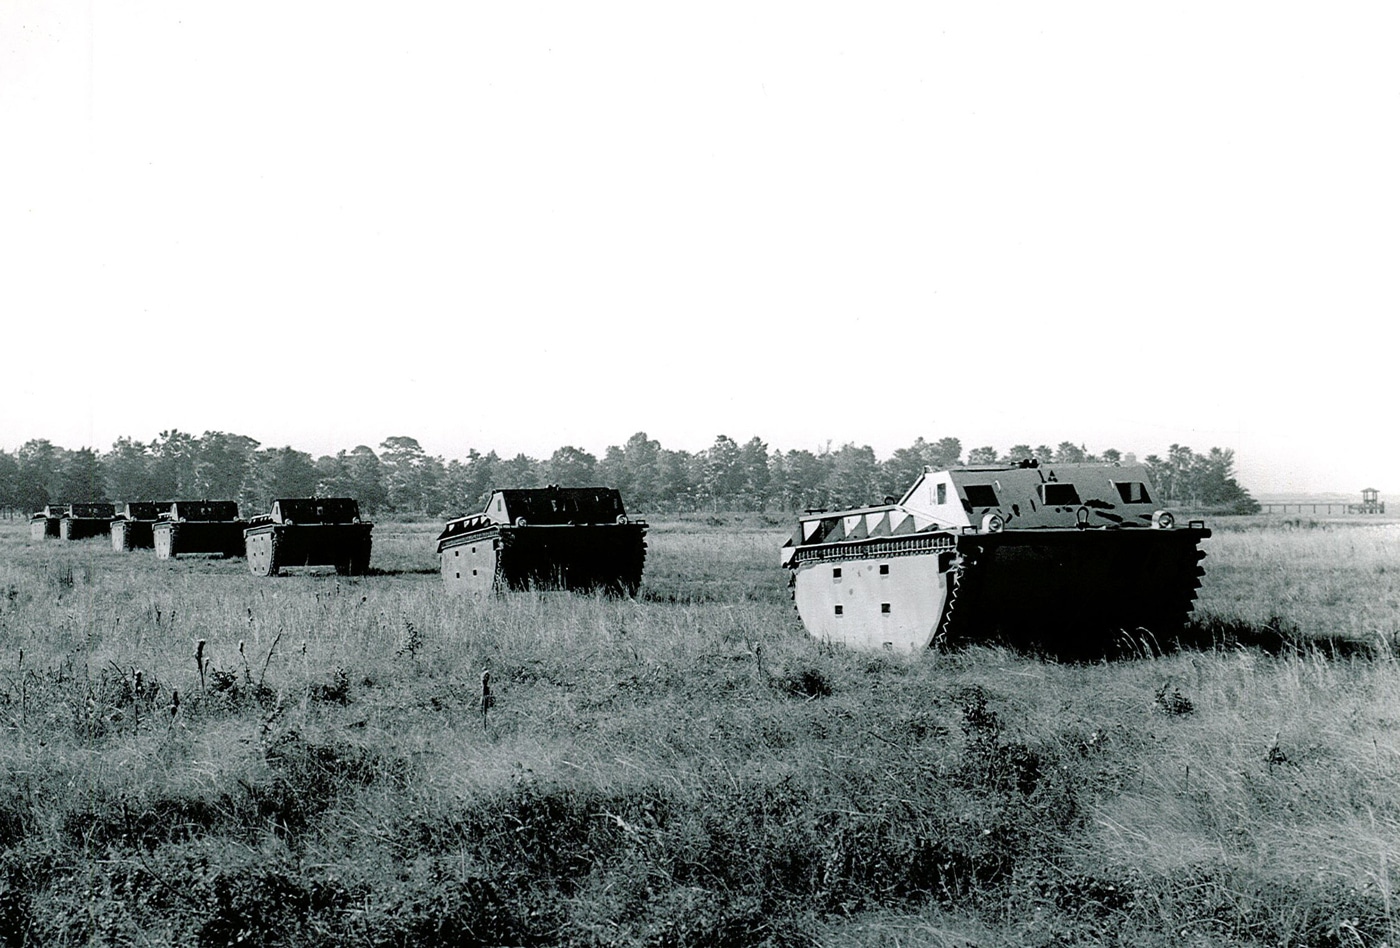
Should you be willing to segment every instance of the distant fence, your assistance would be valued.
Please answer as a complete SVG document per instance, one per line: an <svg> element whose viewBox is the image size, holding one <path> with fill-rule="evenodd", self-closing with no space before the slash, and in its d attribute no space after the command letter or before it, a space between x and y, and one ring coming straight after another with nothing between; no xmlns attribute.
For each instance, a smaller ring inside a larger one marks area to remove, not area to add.
<svg viewBox="0 0 1400 948"><path fill-rule="evenodd" d="M1384 514L1386 505L1382 502L1372 504L1338 501L1306 501L1290 503L1260 503L1263 513L1319 513Z"/></svg>

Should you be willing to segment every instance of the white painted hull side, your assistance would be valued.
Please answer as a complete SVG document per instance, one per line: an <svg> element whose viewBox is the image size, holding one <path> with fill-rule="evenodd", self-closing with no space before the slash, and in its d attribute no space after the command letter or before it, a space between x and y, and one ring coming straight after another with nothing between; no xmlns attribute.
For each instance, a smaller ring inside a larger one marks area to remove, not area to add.
<svg viewBox="0 0 1400 948"><path fill-rule="evenodd" d="M947 596L947 577L940 567L940 553L932 550L921 554L807 562L797 567L793 595L804 626L815 638L861 650L911 653L927 649L933 641Z"/></svg>

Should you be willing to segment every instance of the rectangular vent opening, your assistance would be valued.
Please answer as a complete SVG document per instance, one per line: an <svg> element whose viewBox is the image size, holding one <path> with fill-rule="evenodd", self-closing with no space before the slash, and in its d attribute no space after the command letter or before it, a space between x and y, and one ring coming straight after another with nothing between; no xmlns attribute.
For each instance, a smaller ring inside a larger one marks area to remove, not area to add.
<svg viewBox="0 0 1400 948"><path fill-rule="evenodd" d="M1070 483L1052 482L1042 484L1043 496L1043 503L1048 506L1073 506L1081 504L1080 498L1074 485Z"/></svg>
<svg viewBox="0 0 1400 948"><path fill-rule="evenodd" d="M971 507L994 507L999 505L995 489L992 485L966 485L964 489L967 501Z"/></svg>
<svg viewBox="0 0 1400 948"><path fill-rule="evenodd" d="M1114 482L1115 487L1123 503L1152 503L1145 484L1141 482Z"/></svg>

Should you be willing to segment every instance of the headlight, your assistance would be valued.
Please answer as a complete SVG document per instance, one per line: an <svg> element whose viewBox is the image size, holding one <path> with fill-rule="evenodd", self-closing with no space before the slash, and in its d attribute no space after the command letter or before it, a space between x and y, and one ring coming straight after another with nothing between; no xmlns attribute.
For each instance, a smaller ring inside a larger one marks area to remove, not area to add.
<svg viewBox="0 0 1400 948"><path fill-rule="evenodd" d="M1004 520L999 514L988 514L983 517L981 525L981 531L985 533L1000 533L1004 528Z"/></svg>
<svg viewBox="0 0 1400 948"><path fill-rule="evenodd" d="M1175 521L1174 516L1169 512L1162 510L1154 512L1152 519L1153 527L1160 529L1170 529L1174 527Z"/></svg>

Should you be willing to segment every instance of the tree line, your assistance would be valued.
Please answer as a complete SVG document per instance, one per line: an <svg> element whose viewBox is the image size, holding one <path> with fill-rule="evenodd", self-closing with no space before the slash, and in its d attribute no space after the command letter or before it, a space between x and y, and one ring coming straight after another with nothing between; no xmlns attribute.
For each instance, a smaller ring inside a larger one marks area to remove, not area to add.
<svg viewBox="0 0 1400 948"><path fill-rule="evenodd" d="M1093 461L1130 462L1138 459L1112 448L1095 453L1066 440L1057 446L1016 444L1004 452L989 446L964 451L959 438L919 439L880 460L871 447L846 443L838 448L775 450L757 436L741 444L724 434L700 452L668 449L642 431L606 450L601 458L576 446L561 446L546 459L471 450L464 458L447 460L428 454L414 437L389 436L376 449L363 445L318 458L290 446L268 447L245 435L207 430L201 437L171 429L148 443L121 437L104 453L88 447L70 450L37 438L10 452L0 451L0 507L32 512L50 503L198 498L238 500L246 514L266 511L277 497L350 496L370 515L456 516L479 511L493 488L600 485L619 488L629 510L642 514L704 511L785 511L865 505L900 496L924 469L1015 462L1031 457L1049 463ZM1173 444L1165 454L1143 457L1164 503L1240 512L1257 511L1258 505L1236 479L1233 450L1214 448L1203 454Z"/></svg>

